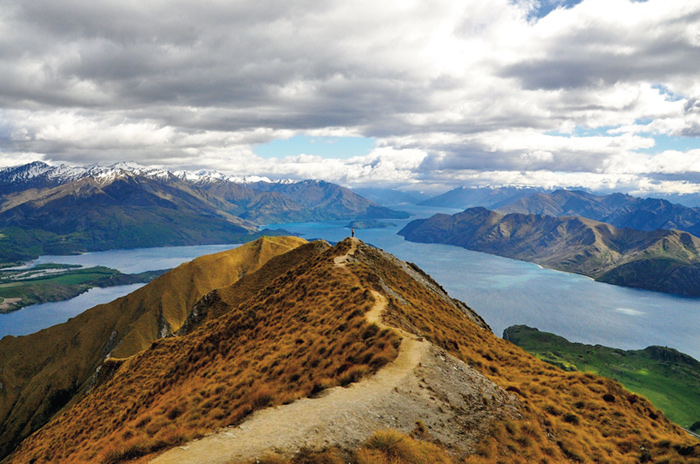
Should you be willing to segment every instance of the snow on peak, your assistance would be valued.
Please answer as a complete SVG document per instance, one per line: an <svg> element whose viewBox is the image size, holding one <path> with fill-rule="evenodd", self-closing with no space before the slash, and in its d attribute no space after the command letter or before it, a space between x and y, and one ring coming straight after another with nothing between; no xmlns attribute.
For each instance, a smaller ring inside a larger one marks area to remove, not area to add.
<svg viewBox="0 0 700 464"><path fill-rule="evenodd" d="M94 178L102 184L110 183L111 181L131 175L141 176L156 180L163 180L178 179L189 182L203 184L221 182L227 182L243 184L261 183L293 184L299 182L291 179L272 180L267 177L254 175L241 177L227 174L213 170L205 170L191 171L183 170L173 171L163 168L145 166L134 162L120 162L109 165L94 164L85 166L72 166L64 164L50 165L39 160L25 165L9 167L0 169L0 183L20 183L32 180L44 180L53 184L62 184L88 177Z"/></svg>

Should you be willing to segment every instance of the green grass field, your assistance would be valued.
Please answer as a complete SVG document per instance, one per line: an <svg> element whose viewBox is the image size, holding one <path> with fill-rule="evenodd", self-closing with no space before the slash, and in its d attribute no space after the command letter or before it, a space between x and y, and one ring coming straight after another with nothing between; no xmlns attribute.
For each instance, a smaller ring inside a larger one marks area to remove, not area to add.
<svg viewBox="0 0 700 464"><path fill-rule="evenodd" d="M591 372L620 381L629 391L646 397L671 420L688 429L700 419L700 362L673 349L655 346L640 350L627 351L598 345L593 346L579 343L572 343L562 337L523 326L513 326L504 331L504 338L519 346L542 360L566 370L576 370L584 372Z"/></svg>

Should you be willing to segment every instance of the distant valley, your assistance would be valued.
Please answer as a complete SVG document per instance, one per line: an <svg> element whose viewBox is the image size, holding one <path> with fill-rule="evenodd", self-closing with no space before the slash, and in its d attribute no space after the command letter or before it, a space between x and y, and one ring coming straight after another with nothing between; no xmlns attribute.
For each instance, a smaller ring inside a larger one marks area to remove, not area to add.
<svg viewBox="0 0 700 464"><path fill-rule="evenodd" d="M518 213L504 214L481 208L472 208L451 216L443 214L410 222L400 233L408 240L427 243L444 243L515 259L530 261L550 268L582 274L607 283L683 295L700 296L700 239L686 232L672 230L640 231L627 228L619 229L611 225L579 217L559 217Z"/></svg>

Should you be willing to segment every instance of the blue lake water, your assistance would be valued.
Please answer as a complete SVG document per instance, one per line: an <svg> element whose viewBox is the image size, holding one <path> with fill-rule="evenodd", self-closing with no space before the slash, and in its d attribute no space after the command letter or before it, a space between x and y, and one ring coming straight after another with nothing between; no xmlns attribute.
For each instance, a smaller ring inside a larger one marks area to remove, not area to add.
<svg viewBox="0 0 700 464"><path fill-rule="evenodd" d="M454 297L465 302L482 316L498 336L510 325L523 324L559 334L573 341L630 349L640 349L650 345L670 346L700 360L700 300L614 286L596 282L586 277L541 268L537 265L495 256L446 245L412 243L395 234L410 220L389 220L396 225L382 229L356 230L356 236L368 243L383 249L406 261L414 262L426 271ZM71 264L94 265L101 264L131 273L172 267L198 256L225 250L237 245L220 245L196 247L174 247L134 250L121 250L73 256L43 257L36 263L53 262ZM30 307L7 315L0 315L0 336L26 334L65 320L99 303L106 302L130 292L137 287L126 286L107 289L95 289L73 300ZM308 239L322 238L332 242L341 240L350 234L346 221L269 225L271 229L284 229ZM429 217L437 209L402 206L417 217ZM446 213L453 213L458 210L439 210Z"/></svg>
<svg viewBox="0 0 700 464"><path fill-rule="evenodd" d="M89 267L103 265L120 271L124 273L137 273L154 270L169 269L200 256L219 252L240 246L240 244L224 244L222 245L209 245L130 249L122 250L112 250L101 252L91 252L78 255L50 255L42 256L20 267L26 268L41 264L53 263L60 264L74 264Z"/></svg>
<svg viewBox="0 0 700 464"><path fill-rule="evenodd" d="M70 300L33 305L7 314L0 314L0 338L6 335L13 335L17 336L29 334L50 326L64 322L91 307L114 300L136 290L146 284L132 284L128 285L105 288L93 288L82 294Z"/></svg>

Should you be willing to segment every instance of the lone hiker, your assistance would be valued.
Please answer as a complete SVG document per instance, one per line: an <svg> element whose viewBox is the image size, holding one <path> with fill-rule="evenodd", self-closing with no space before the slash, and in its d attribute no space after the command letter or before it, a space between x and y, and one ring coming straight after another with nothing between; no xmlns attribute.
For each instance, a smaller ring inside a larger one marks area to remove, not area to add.
<svg viewBox="0 0 700 464"><path fill-rule="evenodd" d="M351 237L355 238L354 237L354 227L351 227Z"/></svg>

